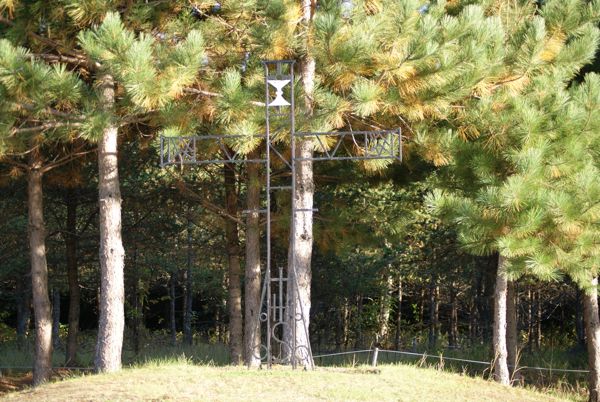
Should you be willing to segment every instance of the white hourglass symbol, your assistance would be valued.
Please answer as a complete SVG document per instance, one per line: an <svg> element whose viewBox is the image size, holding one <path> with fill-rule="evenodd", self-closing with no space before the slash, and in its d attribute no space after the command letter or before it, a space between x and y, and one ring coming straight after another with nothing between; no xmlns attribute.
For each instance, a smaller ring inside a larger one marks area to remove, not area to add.
<svg viewBox="0 0 600 402"><path fill-rule="evenodd" d="M276 98L267 106L288 106L291 104L283 98L283 87L288 84L291 80L268 80L268 83L273 86L276 90Z"/></svg>

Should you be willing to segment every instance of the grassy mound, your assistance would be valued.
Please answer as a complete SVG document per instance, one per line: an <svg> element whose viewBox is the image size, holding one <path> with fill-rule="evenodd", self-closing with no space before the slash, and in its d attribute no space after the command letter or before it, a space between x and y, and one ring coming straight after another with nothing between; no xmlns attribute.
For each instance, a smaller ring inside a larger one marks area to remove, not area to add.
<svg viewBox="0 0 600 402"><path fill-rule="evenodd" d="M506 388L492 382L449 373L406 365L385 365L374 371L367 368L320 368L314 371L292 370L286 367L279 367L272 370L248 370L244 368L200 366L184 361L148 364L142 367L126 369L116 374L92 375L72 378L19 392L4 395L3 400L20 401L98 401L179 400L228 401L331 401L500 401L504 402L545 401L559 401L565 399L521 388Z"/></svg>

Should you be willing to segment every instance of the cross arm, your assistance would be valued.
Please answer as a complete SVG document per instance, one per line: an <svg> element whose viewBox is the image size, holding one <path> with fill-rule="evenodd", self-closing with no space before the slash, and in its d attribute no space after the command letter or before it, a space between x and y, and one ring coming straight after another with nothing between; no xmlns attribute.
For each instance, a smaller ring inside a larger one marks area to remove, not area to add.
<svg viewBox="0 0 600 402"><path fill-rule="evenodd" d="M401 129L393 130L361 131L317 132L297 132L293 134L298 139L313 139L315 156L308 158L296 158L296 161L355 160L366 160L385 159L402 160L402 138Z"/></svg>

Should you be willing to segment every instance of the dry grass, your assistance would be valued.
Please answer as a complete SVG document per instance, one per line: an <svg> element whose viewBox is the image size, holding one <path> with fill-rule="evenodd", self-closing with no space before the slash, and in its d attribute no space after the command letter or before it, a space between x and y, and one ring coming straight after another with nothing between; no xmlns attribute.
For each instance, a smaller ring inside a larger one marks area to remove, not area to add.
<svg viewBox="0 0 600 402"><path fill-rule="evenodd" d="M376 372L363 368L320 368L314 371L292 370L286 367L276 368L272 370L249 370L242 368L201 366L180 361L150 364L139 368L126 369L119 373L100 375L90 375L63 380L37 388L4 395L0 400L21 401L126 401L159 400L244 401L428 401L500 401L504 402L547 401L560 401L565 399L521 388L506 388L492 382L444 372L404 365L383 365Z"/></svg>

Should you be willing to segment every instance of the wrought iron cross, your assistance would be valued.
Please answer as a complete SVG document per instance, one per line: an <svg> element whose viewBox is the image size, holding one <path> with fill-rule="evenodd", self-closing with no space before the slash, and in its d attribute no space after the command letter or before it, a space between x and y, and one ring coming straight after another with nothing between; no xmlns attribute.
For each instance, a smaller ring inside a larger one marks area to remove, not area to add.
<svg viewBox="0 0 600 402"><path fill-rule="evenodd" d="M314 367L310 345L297 345L296 322L300 320L305 339L309 339L308 330L303 311L296 311L297 305L302 309L302 304L298 303L299 291L296 279L296 263L295 258L285 264L279 264L277 271L271 269L273 261L271 245L271 204L273 191L291 190L291 224L292 231L298 213L314 212L296 208L296 171L299 163L308 161L359 160L391 159L402 161L402 141L401 130L315 132L297 132L295 127L294 60L263 61L265 72L265 97L266 133L251 137L265 140L265 159L248 159L231 149L226 142L249 137L241 135L207 135L180 137L160 137L161 166L190 164L255 163L265 164L266 190L266 209L257 211L266 214L266 262L262 281L261 310L256 325L256 332L263 326L261 346L257 344L253 352L270 368L273 363L278 363ZM297 157L296 152L296 140L312 139L315 153L310 157ZM290 183L285 185L272 185L272 160L278 162L289 175L278 174L277 177L289 177ZM291 153L289 159L277 146L286 136L290 143ZM295 236L291 235L289 255L295 256ZM291 331L291 341L286 340L283 335L286 330ZM221 157L213 158L215 145ZM281 265L288 267L285 272Z"/></svg>

